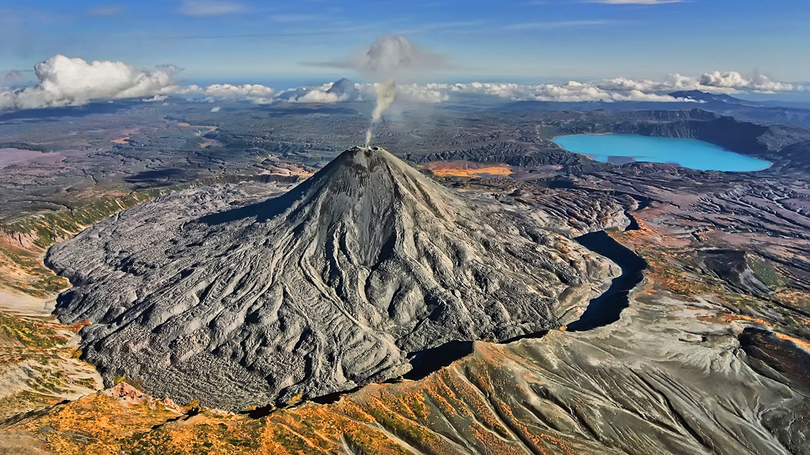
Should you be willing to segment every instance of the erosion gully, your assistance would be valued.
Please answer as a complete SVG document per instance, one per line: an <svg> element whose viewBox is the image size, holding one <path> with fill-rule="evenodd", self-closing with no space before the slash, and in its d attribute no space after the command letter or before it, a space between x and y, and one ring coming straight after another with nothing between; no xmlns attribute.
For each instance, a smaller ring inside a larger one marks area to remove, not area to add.
<svg viewBox="0 0 810 455"><path fill-rule="evenodd" d="M646 261L608 235L605 231L597 231L574 238L578 243L593 252L609 258L621 268L621 275L613 279L609 288L603 293L590 301L586 309L577 321L567 325L566 332L583 332L609 325L619 320L622 311L630 305L629 294L643 279L643 273L647 266ZM413 369L405 374L402 379L419 380L436 371L473 352L473 341L452 341L440 346L415 353L409 358ZM345 395L357 391L361 386L351 390L338 392L310 400L320 404L333 403ZM546 335L549 331L546 330L503 341L507 343L527 338L537 339ZM252 417L260 417L272 412L273 406L245 412ZM398 378L385 382L397 382L402 380ZM635 229L632 222L628 230Z"/></svg>

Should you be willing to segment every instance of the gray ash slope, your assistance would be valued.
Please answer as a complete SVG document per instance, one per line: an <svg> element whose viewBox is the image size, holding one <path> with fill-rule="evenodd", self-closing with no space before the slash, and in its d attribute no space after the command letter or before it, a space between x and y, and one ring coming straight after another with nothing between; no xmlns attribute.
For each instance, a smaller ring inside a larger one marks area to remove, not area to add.
<svg viewBox="0 0 810 455"><path fill-rule="evenodd" d="M82 332L82 346L88 360L96 364L107 382L118 376L141 380L147 392L180 400L198 399L204 404L233 410L288 400L295 396L315 397L404 374L409 370L408 355L455 340L506 339L562 325L617 273L616 266L554 231L555 221L541 212L523 213L496 204L470 200L442 187L382 149L355 148L345 152L311 178L283 196L232 207L233 196L209 187L163 198L123 212L52 248L46 261L76 286L60 297L56 312L63 322L92 321Z"/></svg>

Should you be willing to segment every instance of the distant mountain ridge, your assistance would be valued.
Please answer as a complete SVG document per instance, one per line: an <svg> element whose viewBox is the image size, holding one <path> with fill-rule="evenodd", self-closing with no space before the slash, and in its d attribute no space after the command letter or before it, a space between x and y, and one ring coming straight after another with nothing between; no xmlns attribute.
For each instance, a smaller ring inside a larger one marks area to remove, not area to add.
<svg viewBox="0 0 810 455"><path fill-rule="evenodd" d="M687 91L678 91L670 93L668 95L674 98L692 100L700 102L713 102L740 105L755 105L756 103L749 102L726 94L722 94L710 93L698 90L691 90Z"/></svg>

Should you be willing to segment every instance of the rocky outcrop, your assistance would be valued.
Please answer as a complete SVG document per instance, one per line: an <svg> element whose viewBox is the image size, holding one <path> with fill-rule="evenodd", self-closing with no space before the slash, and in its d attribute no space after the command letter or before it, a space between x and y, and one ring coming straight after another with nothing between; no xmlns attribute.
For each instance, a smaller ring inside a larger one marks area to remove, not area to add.
<svg viewBox="0 0 810 455"><path fill-rule="evenodd" d="M549 140L535 140L530 147L524 144L509 142L502 142L474 148L447 151L425 155L405 155L406 159L423 164L438 161L468 161L488 163L504 163L509 165L529 168L543 166L561 166L564 171L571 172L590 172L608 169L614 167L609 164L596 162L582 155L568 152Z"/></svg>
<svg viewBox="0 0 810 455"><path fill-rule="evenodd" d="M436 184L383 149L356 148L343 153L314 176L283 196L234 207L231 190L211 188L192 190L129 209L85 231L72 240L52 248L47 260L58 272L70 278L75 287L60 297L56 312L62 321L93 321L82 333L86 358L96 364L108 382L118 375L140 381L151 395L231 409L324 395L373 381L399 376L410 370L409 356L454 340L507 339L563 325L582 309L597 288L603 288L618 268L554 231L559 222L542 212L467 199Z"/></svg>
<svg viewBox="0 0 810 455"><path fill-rule="evenodd" d="M740 153L759 156L769 151L767 145L760 141L760 137L768 131L768 127L738 121L730 117L720 117L710 120L685 120L673 122L659 123L654 122L646 123L623 123L613 127L612 132L626 134L637 134L647 136L699 139L728 149Z"/></svg>

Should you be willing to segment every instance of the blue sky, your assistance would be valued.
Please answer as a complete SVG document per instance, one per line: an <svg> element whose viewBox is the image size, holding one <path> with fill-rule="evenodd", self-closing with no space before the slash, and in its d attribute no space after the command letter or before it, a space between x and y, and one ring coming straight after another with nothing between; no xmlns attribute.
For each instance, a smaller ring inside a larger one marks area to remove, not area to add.
<svg viewBox="0 0 810 455"><path fill-rule="evenodd" d="M695 75L714 70L748 72L760 71L782 81L801 82L810 80L810 7L806 0L699 0L656 2L652 0L603 0L610 3L563 0L372 1L304 0L296 2L259 2L247 0L174 0L122 2L4 0L0 6L0 70L29 69L37 62L57 53L89 60L120 60L142 68L169 63L183 68L182 77L189 80L235 82L352 77L349 71L310 64L340 60L365 48L381 34L402 34L433 52L447 55L453 66L428 78L436 80L483 80L550 81L615 77L658 78L673 72Z"/></svg>

